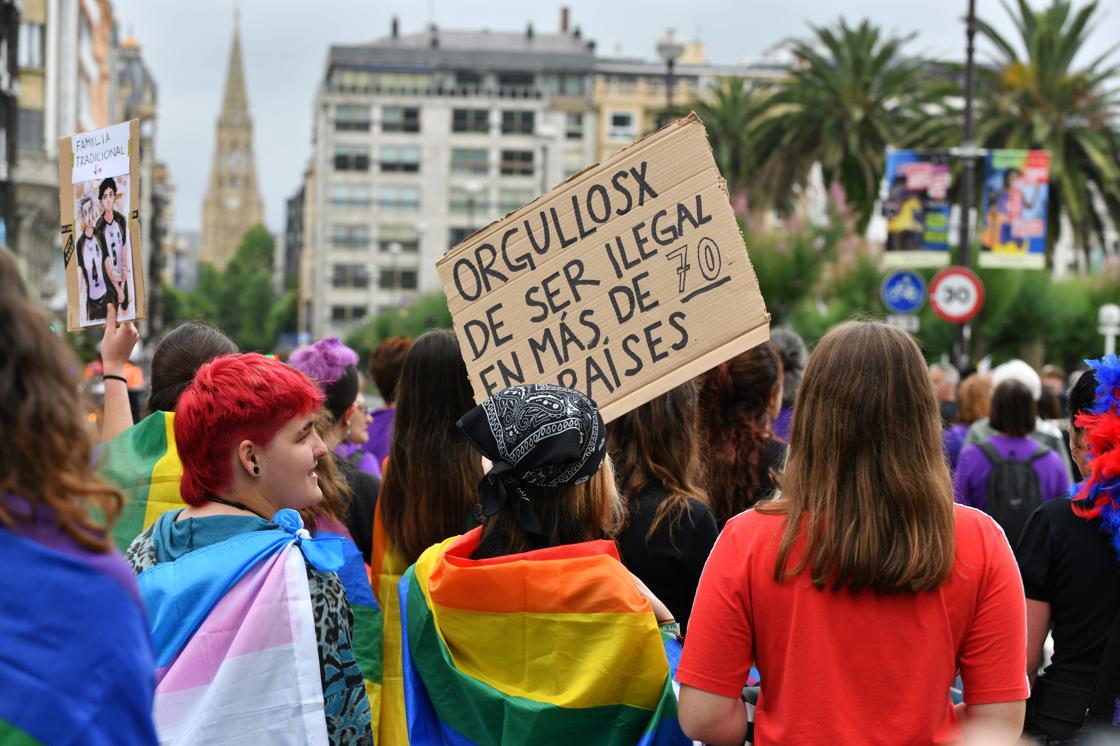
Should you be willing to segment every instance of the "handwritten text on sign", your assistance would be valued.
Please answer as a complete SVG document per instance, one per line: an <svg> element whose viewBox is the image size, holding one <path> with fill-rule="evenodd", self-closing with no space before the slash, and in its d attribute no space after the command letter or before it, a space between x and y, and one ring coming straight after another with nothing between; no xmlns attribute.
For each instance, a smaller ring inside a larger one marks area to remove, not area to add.
<svg viewBox="0 0 1120 746"><path fill-rule="evenodd" d="M617 156L559 185L553 192L472 236L440 260L438 266L477 399L517 383L550 382L584 391L598 402L608 420L767 338L767 316L741 236L700 122L691 116L635 144Z"/></svg>

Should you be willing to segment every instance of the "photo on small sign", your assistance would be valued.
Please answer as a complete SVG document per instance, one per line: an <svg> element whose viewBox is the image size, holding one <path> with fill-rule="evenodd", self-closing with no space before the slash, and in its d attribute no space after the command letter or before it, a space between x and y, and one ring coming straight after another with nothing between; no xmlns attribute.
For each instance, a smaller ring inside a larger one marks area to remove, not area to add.
<svg viewBox="0 0 1120 746"><path fill-rule="evenodd" d="M79 323L83 328L105 323L108 303L116 304L119 321L135 320L136 316L135 289L127 217L129 210L129 177L127 173L77 183L73 185L75 250L74 257L78 267L79 289Z"/></svg>
<svg viewBox="0 0 1120 746"><path fill-rule="evenodd" d="M109 304L114 304L119 322L146 319L139 213L138 119L60 138L58 167L60 224L67 293L67 330L74 331L106 324Z"/></svg>

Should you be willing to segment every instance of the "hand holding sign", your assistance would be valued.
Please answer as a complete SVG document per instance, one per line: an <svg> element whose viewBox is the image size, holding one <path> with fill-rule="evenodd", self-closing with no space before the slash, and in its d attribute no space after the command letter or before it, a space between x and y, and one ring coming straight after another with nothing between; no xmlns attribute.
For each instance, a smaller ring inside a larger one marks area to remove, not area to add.
<svg viewBox="0 0 1120 746"><path fill-rule="evenodd" d="M738 226L700 121L692 114L557 186L552 192L471 236L437 262L477 400L514 383L549 382L581 390L597 401L606 419L611 419L768 338L768 319Z"/></svg>

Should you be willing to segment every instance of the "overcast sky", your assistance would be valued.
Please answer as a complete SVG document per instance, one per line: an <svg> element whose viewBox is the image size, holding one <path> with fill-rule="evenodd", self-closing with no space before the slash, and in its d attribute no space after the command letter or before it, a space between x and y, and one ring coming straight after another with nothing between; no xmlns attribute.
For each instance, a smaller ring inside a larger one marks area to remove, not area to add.
<svg viewBox="0 0 1120 746"><path fill-rule="evenodd" d="M282 230L284 200L298 188L302 170L310 154L311 109L315 89L323 74L329 45L357 43L387 35L391 17L399 16L403 33L418 31L431 21L446 29L524 30L530 20L538 32L558 31L560 3L526 2L522 0L312 0L244 0L240 2L242 41L249 102L255 126L255 153L268 226L272 231ZM806 35L810 24L827 25L843 16L853 23L865 17L898 34L917 33L911 52L963 60L965 0L713 0L620 2L616 0L568 0L573 20L604 54L619 52L654 59L656 38L669 27L706 43L710 63L731 63L758 58L767 48L787 37ZM228 0L157 1L153 0L114 0L122 32L136 35L159 88L158 157L168 163L177 191L175 204L177 228L198 229L202 200L207 183L229 51L234 5ZM1101 54L1120 37L1120 0L1099 0L1102 10L1083 61ZM1009 35L1014 31L999 0L977 0L978 13Z"/></svg>

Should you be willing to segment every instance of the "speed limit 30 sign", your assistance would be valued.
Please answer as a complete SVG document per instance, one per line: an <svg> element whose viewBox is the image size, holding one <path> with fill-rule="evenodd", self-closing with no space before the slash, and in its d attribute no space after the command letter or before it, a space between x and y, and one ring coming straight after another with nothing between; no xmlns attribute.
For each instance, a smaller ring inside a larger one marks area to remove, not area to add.
<svg viewBox="0 0 1120 746"><path fill-rule="evenodd" d="M929 289L929 301L932 308L939 317L951 323L965 323L975 317L982 308L984 297L983 288L980 278L972 271L964 267L954 266L943 270L934 277Z"/></svg>

